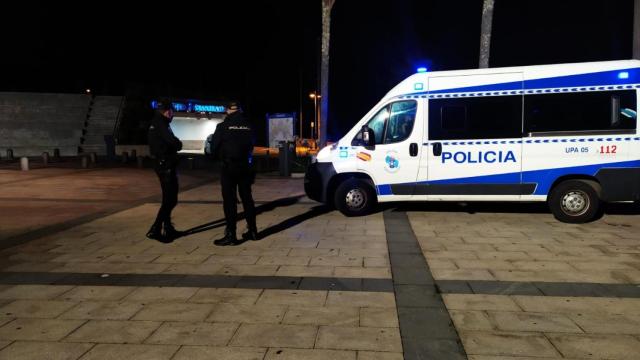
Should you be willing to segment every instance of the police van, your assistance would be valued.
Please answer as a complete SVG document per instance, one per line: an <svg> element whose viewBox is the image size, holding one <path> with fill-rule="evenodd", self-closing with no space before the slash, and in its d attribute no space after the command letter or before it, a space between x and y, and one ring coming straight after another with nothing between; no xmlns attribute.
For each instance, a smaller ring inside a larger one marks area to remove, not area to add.
<svg viewBox="0 0 640 360"><path fill-rule="evenodd" d="M431 72L421 69L395 87L338 142L321 150L305 175L305 190L310 199L335 205L343 214L350 216L366 214L379 202L402 201L546 201L555 217L562 222L580 223L592 220L599 214L602 202L640 201L640 135L637 128L637 107L640 84L640 60L619 61Z"/></svg>

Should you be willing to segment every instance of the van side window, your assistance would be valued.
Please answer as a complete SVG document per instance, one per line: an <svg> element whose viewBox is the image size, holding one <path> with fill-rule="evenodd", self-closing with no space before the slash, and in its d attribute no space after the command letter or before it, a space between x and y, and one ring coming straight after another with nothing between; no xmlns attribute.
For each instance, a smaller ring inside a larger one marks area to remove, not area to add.
<svg viewBox="0 0 640 360"><path fill-rule="evenodd" d="M402 101L394 102L384 107L369 120L366 125L375 132L375 145L400 142L406 140L412 133L417 107L417 102L413 100L408 101ZM359 132L352 141L352 146L362 146L362 138Z"/></svg>
<svg viewBox="0 0 640 360"><path fill-rule="evenodd" d="M410 136L413 129L417 108L417 103L414 101L393 102L390 107L391 111L390 112L391 114L388 121L385 136L385 144L396 143L406 140Z"/></svg>
<svg viewBox="0 0 640 360"><path fill-rule="evenodd" d="M429 139L436 140L481 139L517 138L522 136L522 96L491 96L487 97L456 98L452 99L429 99Z"/></svg>
<svg viewBox="0 0 640 360"><path fill-rule="evenodd" d="M612 91L529 95L525 96L525 131L530 133L543 132L548 132L620 130L636 129L637 117L636 90L625 90L623 91Z"/></svg>

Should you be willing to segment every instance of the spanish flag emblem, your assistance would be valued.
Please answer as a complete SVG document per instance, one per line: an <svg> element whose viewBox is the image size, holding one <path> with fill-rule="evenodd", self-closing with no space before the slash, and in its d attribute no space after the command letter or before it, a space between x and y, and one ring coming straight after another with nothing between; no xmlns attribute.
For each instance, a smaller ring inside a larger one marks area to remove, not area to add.
<svg viewBox="0 0 640 360"><path fill-rule="evenodd" d="M365 161L370 161L372 157L371 156L370 154L363 152L358 152L356 156L357 156L358 159Z"/></svg>

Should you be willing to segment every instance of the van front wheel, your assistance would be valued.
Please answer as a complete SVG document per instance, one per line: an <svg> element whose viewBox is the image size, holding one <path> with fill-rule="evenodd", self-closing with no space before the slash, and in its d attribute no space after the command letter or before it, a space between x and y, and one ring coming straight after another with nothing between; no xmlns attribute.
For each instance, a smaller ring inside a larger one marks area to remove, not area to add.
<svg viewBox="0 0 640 360"><path fill-rule="evenodd" d="M555 218L562 222L569 223L585 223L594 220L600 212L600 199L598 194L599 184L593 181L583 180L567 180L554 187L551 192L548 201L551 212L554 214Z"/></svg>
<svg viewBox="0 0 640 360"><path fill-rule="evenodd" d="M368 214L375 206L377 199L376 194L371 185L364 180L356 179L350 179L341 183L337 188L335 193L334 202L337 209L346 216L359 216Z"/></svg>

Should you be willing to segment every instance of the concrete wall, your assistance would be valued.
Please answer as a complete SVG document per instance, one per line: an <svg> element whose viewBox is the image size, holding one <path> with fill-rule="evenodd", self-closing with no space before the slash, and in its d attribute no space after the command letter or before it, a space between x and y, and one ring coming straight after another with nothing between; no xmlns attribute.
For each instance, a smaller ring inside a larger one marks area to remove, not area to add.
<svg viewBox="0 0 640 360"><path fill-rule="evenodd" d="M47 151L52 154L54 148L59 148L62 155L69 156L76 155L88 109L91 96L78 94L49 94L27 93L0 93L0 151L4 157L8 148L14 149L14 156L38 156Z"/></svg>
<svg viewBox="0 0 640 360"><path fill-rule="evenodd" d="M104 138L105 135L112 135L115 127L122 103L122 96L97 96L94 100L87 126L87 131L84 137L84 142L81 146L84 152L94 152L100 155L106 155L106 148Z"/></svg>

